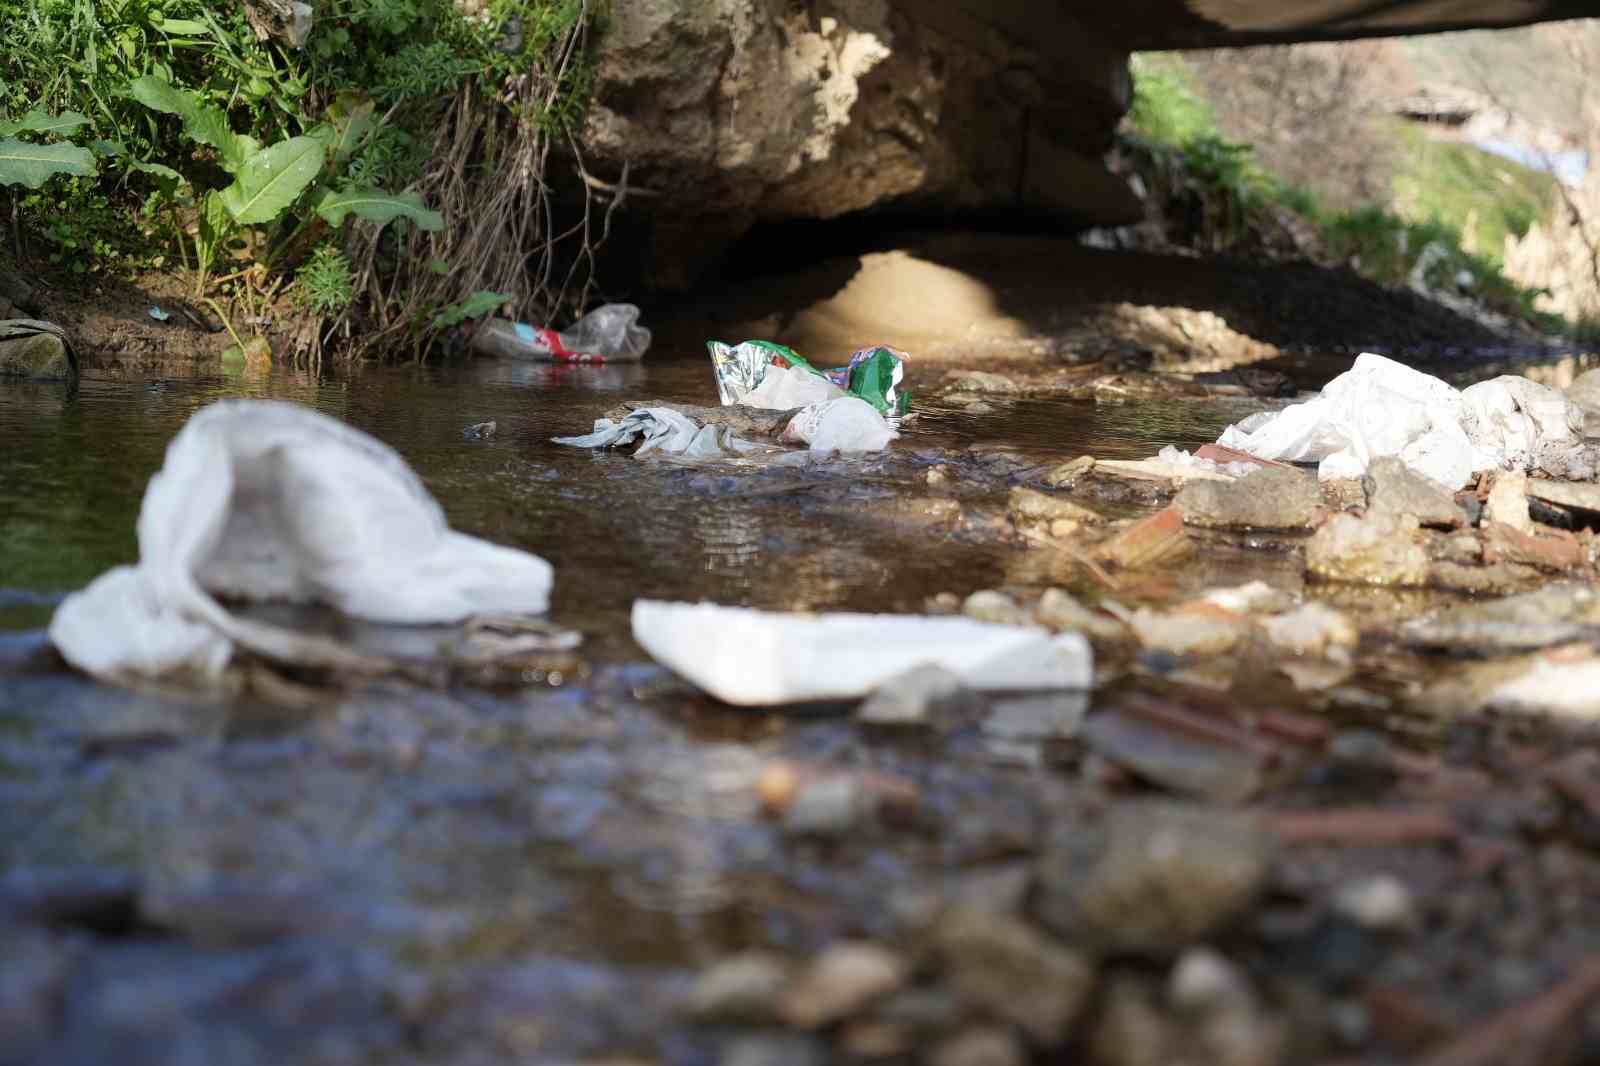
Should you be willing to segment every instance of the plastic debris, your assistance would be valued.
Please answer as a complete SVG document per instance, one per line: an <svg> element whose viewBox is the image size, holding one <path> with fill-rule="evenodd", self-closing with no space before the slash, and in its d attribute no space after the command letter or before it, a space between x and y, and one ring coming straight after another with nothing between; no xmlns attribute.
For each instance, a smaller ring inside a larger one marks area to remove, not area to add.
<svg viewBox="0 0 1600 1066"><path fill-rule="evenodd" d="M473 333L472 344L475 349L489 355L546 362L575 362L598 363L639 361L648 350L652 337L650 330L637 324L640 314L639 308L630 304L607 304L597 308L563 331L495 318L488 319Z"/></svg>
<svg viewBox="0 0 1600 1066"><path fill-rule="evenodd" d="M804 443L814 452L862 452L882 450L898 435L882 416L866 402L854 396L844 397L808 406L797 413L782 434L781 440L792 443Z"/></svg>
<svg viewBox="0 0 1600 1066"><path fill-rule="evenodd" d="M1505 376L1458 391L1441 380L1378 355L1366 353L1359 356L1350 370L1330 381L1317 398L1276 412L1262 412L1227 428L1217 443L1264 458L1317 463L1320 479L1360 478L1374 458L1394 455L1412 469L1452 490L1466 485L1477 472L1493 469L1541 469L1560 477L1594 477L1593 462L1582 449L1582 413L1557 391L1521 378Z"/></svg>
<svg viewBox="0 0 1600 1066"><path fill-rule="evenodd" d="M754 454L774 450L769 446L736 437L726 428L700 425L685 415L669 407L653 407L636 410L620 420L602 418L596 421L592 433L582 436L552 438L554 443L583 448L607 448L625 446L637 440L642 442L635 453L636 458L654 452L697 459Z"/></svg>
<svg viewBox="0 0 1600 1066"><path fill-rule="evenodd" d="M774 342L755 340L732 346L713 340L707 343L723 405L738 404L783 409L770 402L774 395L800 394L803 390L815 390L800 405L824 401L846 393L864 400L886 418L896 419L909 409L909 393L903 388L905 353L881 344L854 352L847 366L826 372L816 368L789 347ZM796 372L815 377L839 390L821 395L821 387L795 379ZM761 389L770 372L785 371L771 393Z"/></svg>
<svg viewBox="0 0 1600 1066"><path fill-rule="evenodd" d="M162 469L147 486L138 522L139 564L115 567L63 602L50 622L50 638L70 664L107 680L155 679L178 675L217 681L237 646L279 661L328 663L324 644L291 631L237 617L214 598L322 604L371 621L408 624L448 624L479 613L541 613L547 606L553 571L547 561L451 531L439 506L401 457L386 445L340 422L295 404L267 401L223 401L196 413L169 445Z"/></svg>
<svg viewBox="0 0 1600 1066"><path fill-rule="evenodd" d="M153 306L148 309L147 313L149 317L159 322L168 322L172 316L158 306Z"/></svg>
<svg viewBox="0 0 1600 1066"><path fill-rule="evenodd" d="M770 612L704 603L698 604L637 600L632 611L632 636L653 658L722 701L742 707L863 698L894 677L925 663L943 667L972 689L987 690L1085 689L1092 685L1092 651L1079 633L1054 635L1041 628L987 624L965 618L840 613L812 614Z"/></svg>

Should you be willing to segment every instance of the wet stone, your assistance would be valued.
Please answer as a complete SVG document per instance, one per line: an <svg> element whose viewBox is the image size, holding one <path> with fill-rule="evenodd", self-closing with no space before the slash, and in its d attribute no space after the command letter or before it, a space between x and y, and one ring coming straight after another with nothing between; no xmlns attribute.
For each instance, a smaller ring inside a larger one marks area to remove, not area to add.
<svg viewBox="0 0 1600 1066"><path fill-rule="evenodd" d="M1038 624L1059 632L1070 631L1081 632L1094 641L1113 642L1123 639L1126 634L1123 624L1116 619L1092 610L1063 589L1049 588L1043 593L1034 608L1033 619Z"/></svg>
<svg viewBox="0 0 1600 1066"><path fill-rule="evenodd" d="M1008 741L1038 741L1068 739L1078 734L1089 706L1089 694L1086 690L1019 697L994 701L990 712L981 725L984 734L993 738Z"/></svg>
<svg viewBox="0 0 1600 1066"><path fill-rule="evenodd" d="M1178 1040L1174 1025L1168 1018L1153 983L1120 973L1109 982L1090 1032L1088 1042L1089 1062L1096 1066L1168 1066L1172 1063Z"/></svg>
<svg viewBox="0 0 1600 1066"><path fill-rule="evenodd" d="M60 337L47 333L35 333L25 336L0 338L0 377L13 376L50 380L70 380L77 375L67 346Z"/></svg>
<svg viewBox="0 0 1600 1066"><path fill-rule="evenodd" d="M1029 625L1032 621L1031 615L1010 596L997 590L981 590L968 596L962 606L962 613L978 621L1009 625Z"/></svg>
<svg viewBox="0 0 1600 1066"><path fill-rule="evenodd" d="M1405 931L1414 927L1417 920L1415 901L1411 892L1404 883L1392 875L1380 874L1341 885L1334 898L1334 907L1338 912L1366 929L1383 932Z"/></svg>
<svg viewBox="0 0 1600 1066"><path fill-rule="evenodd" d="M1034 1041L1047 1047L1061 1041L1085 1005L1094 983L1094 968L1090 960L1052 941L1043 931L1012 917L990 911L958 906L950 908L940 919L935 940L951 987L961 1000L982 1012L1020 1027Z"/></svg>
<svg viewBox="0 0 1600 1066"><path fill-rule="evenodd" d="M1413 516L1369 515L1363 519L1346 513L1334 516L1321 526L1305 546L1308 573L1324 579L1376 585L1405 587L1426 585L1429 577L1429 560L1427 552L1417 540L1419 525Z"/></svg>
<svg viewBox="0 0 1600 1066"><path fill-rule="evenodd" d="M1119 710L1098 713L1088 720L1083 731L1085 743L1099 756L1145 780L1173 792L1228 803L1237 803L1255 793L1260 785L1260 765L1255 754L1196 739L1173 730L1163 729Z"/></svg>
<svg viewBox="0 0 1600 1066"><path fill-rule="evenodd" d="M1016 1037L1009 1031L996 1027L982 1027L967 1030L934 1048L928 1060L931 1066L1022 1066L1026 1061L1025 1051Z"/></svg>
<svg viewBox="0 0 1600 1066"><path fill-rule="evenodd" d="M1366 477L1369 511L1392 516L1413 515L1421 525L1452 529L1465 523L1466 515L1451 493L1442 486L1415 472L1397 457L1380 457L1369 464Z"/></svg>
<svg viewBox="0 0 1600 1066"><path fill-rule="evenodd" d="M717 1061L718 1066L824 1066L829 1060L828 1050L821 1040L802 1034L783 1032L740 1034L726 1042Z"/></svg>
<svg viewBox="0 0 1600 1066"><path fill-rule="evenodd" d="M959 677L943 667L930 664L911 669L886 682L858 707L857 720L868 725L926 727L942 730L954 729L981 716L985 709L985 702L979 694L964 685Z"/></svg>
<svg viewBox="0 0 1600 1066"><path fill-rule="evenodd" d="M1108 952L1169 956L1226 928L1255 898L1264 884L1274 845L1263 823L1250 815L1214 808L1150 802L1125 804L1112 808L1098 825L1059 834L1049 843L1039 865L1037 908L1044 921L1074 945Z"/></svg>
<svg viewBox="0 0 1600 1066"><path fill-rule="evenodd" d="M1105 518L1097 512L1068 500L1025 487L1017 487L1012 490L1008 499L1008 513L1019 526L1028 525L1052 528L1059 522L1064 522L1077 526L1100 523Z"/></svg>
<svg viewBox="0 0 1600 1066"><path fill-rule="evenodd" d="M1180 656L1192 655L1207 656L1227 653L1236 646L1245 634L1246 626L1243 620L1214 614L1184 612L1160 613L1142 607L1131 617L1130 626L1142 646Z"/></svg>
<svg viewBox="0 0 1600 1066"><path fill-rule="evenodd" d="M1188 481L1178 493L1175 502L1188 524L1216 528L1283 530L1308 528L1314 524L1322 506L1322 496L1315 478L1296 470L1263 467L1232 483L1204 480Z"/></svg>
<svg viewBox="0 0 1600 1066"><path fill-rule="evenodd" d="M1052 468L1045 476L1045 482L1053 487L1069 488L1082 477L1094 469L1097 461L1091 456L1082 456Z"/></svg>
<svg viewBox="0 0 1600 1066"><path fill-rule="evenodd" d="M1353 650L1359 642L1360 634L1355 625L1340 612L1319 603L1308 603L1291 612L1262 620L1262 628L1271 643L1294 654L1326 655L1332 652Z"/></svg>
<svg viewBox="0 0 1600 1066"><path fill-rule="evenodd" d="M1528 479L1524 473L1501 473L1496 476L1486 501L1483 519L1484 524L1499 523L1523 533L1533 533L1534 527L1530 514L1526 488Z"/></svg>
<svg viewBox="0 0 1600 1066"><path fill-rule="evenodd" d="M687 1013L698 1019L712 1021L763 1022L777 1020L782 995L789 978L789 966L782 957L762 952L748 952L718 962L697 977L686 1004Z"/></svg>
<svg viewBox="0 0 1600 1066"><path fill-rule="evenodd" d="M994 394L1008 394L1018 392L1018 387L1013 380L1000 374L982 371L955 371L947 375L947 379L957 388L968 392Z"/></svg>
<svg viewBox="0 0 1600 1066"><path fill-rule="evenodd" d="M853 775L839 774L817 778L801 780L797 783L784 811L783 828L789 834L800 836L847 836L872 821L878 809L874 795Z"/></svg>
<svg viewBox="0 0 1600 1066"><path fill-rule="evenodd" d="M880 946L864 942L841 942L829 947L807 965L785 991L781 1006L782 1015L789 1024L806 1029L818 1028L859 1013L877 1000L895 991L905 983L908 968L901 957Z"/></svg>

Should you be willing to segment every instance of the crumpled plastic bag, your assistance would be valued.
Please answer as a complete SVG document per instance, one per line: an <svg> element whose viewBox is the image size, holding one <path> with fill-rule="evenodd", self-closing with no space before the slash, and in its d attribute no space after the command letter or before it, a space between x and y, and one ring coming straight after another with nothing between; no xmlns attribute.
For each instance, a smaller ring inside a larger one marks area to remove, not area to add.
<svg viewBox="0 0 1600 1066"><path fill-rule="evenodd" d="M1586 481L1594 477L1594 461L1583 444L1584 411L1559 391L1519 376L1505 375L1470 386L1462 391L1462 426L1481 453L1497 460L1494 465L1515 470L1542 470L1554 477Z"/></svg>
<svg viewBox="0 0 1600 1066"><path fill-rule="evenodd" d="M847 396L807 407L796 413L780 437L786 442L807 444L811 452L865 452L882 450L898 435L881 414L865 401L853 396Z"/></svg>
<svg viewBox="0 0 1600 1066"><path fill-rule="evenodd" d="M1086 640L1080 633L1053 634L1041 628L985 623L966 618L844 613L811 614L772 612L715 605L636 600L632 610L633 638L655 659L723 702L746 707L862 697L908 670L930 663L950 670L971 687L986 690L1087 689L1093 684L1093 655Z"/></svg>
<svg viewBox="0 0 1600 1066"><path fill-rule="evenodd" d="M1372 459L1394 455L1415 471L1454 491L1470 482L1477 472L1498 468L1529 469L1552 444L1560 445L1550 455L1563 455L1582 442L1573 440L1568 416L1555 406L1567 403L1560 394L1520 378L1501 377L1460 392L1443 381L1381 356L1364 352L1350 370L1329 382L1317 398L1276 411L1256 414L1224 430L1217 443L1268 459L1318 463L1320 479L1361 477Z"/></svg>
<svg viewBox="0 0 1600 1066"><path fill-rule="evenodd" d="M801 368L770 366L759 385L744 396L742 405L769 410L786 411L845 397L845 391L827 378Z"/></svg>
<svg viewBox="0 0 1600 1066"><path fill-rule="evenodd" d="M639 457L655 452L691 459L708 459L751 454L769 450L768 446L734 436L730 430L713 426L703 426L668 406L636 409L621 420L597 419L592 433L581 436L553 438L554 443L590 449L625 446L637 440L643 441L634 454Z"/></svg>
<svg viewBox="0 0 1600 1066"><path fill-rule="evenodd" d="M163 467L147 486L138 521L139 564L114 568L62 603L51 620L49 637L70 664L107 681L178 677L217 681L237 646L280 661L338 667L341 657L324 642L235 616L215 598L323 604L371 621L411 624L452 623L478 613L542 613L548 605L553 569L542 558L451 531L440 507L400 456L378 440L308 408L276 401L223 401L196 413L169 444Z"/></svg>
<svg viewBox="0 0 1600 1066"><path fill-rule="evenodd" d="M903 384L906 353L882 344L855 351L846 366L832 370L819 370L787 346L768 341L754 340L731 346L714 340L707 343L722 404L755 406L784 410L850 394L868 403L893 424L908 411L910 397ZM779 373L782 400L763 388L774 371ZM822 385L831 384L835 389L827 391ZM815 383L805 381L807 377L818 379ZM800 397L800 403L789 402Z"/></svg>

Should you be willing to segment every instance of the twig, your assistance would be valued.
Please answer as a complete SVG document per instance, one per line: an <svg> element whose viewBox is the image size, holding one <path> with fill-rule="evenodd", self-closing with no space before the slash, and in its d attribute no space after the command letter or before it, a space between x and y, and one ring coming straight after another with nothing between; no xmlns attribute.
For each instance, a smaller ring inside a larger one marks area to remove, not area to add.
<svg viewBox="0 0 1600 1066"><path fill-rule="evenodd" d="M1022 529L1018 531L1026 538L1046 546L1057 548L1090 571L1093 576L1112 591L1120 591L1120 586L1113 576L1097 563L1093 558L1076 546L1066 541L1028 529Z"/></svg>

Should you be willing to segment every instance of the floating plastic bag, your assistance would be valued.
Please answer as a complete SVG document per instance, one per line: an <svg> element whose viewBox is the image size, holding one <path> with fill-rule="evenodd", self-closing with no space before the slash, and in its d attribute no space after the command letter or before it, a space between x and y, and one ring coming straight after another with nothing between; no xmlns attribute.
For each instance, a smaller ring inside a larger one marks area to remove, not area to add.
<svg viewBox="0 0 1600 1066"><path fill-rule="evenodd" d="M898 435L881 414L869 404L855 396L847 396L803 408L790 421L780 438L786 442L807 444L812 452L862 452L882 450Z"/></svg>
<svg viewBox="0 0 1600 1066"><path fill-rule="evenodd" d="M493 318L483 323L473 335L472 346L485 354L546 362L628 362L641 360L652 340L651 330L637 325L640 309L632 304L606 304L590 312L568 329L561 331Z"/></svg>
<svg viewBox="0 0 1600 1066"><path fill-rule="evenodd" d="M869 403L881 414L894 420L909 409L909 394L903 388L905 353L881 344L855 352L847 366L831 371L818 370L793 350L781 344L757 340L732 346L716 341L708 342L722 405L764 406L770 409L788 409L770 402L771 396L760 389L772 369L786 371L782 380L789 383L803 374L811 375ZM818 395L806 402L818 402L831 397Z"/></svg>
<svg viewBox="0 0 1600 1066"><path fill-rule="evenodd" d="M844 397L845 391L827 378L809 370L793 367L769 366L760 384L746 395L742 402L746 406L779 411L791 410Z"/></svg>
<svg viewBox="0 0 1600 1066"><path fill-rule="evenodd" d="M237 645L281 661L327 661L326 648L290 631L235 617L214 598L325 604L352 616L389 623L451 623L477 613L540 613L547 607L553 569L537 556L453 532L421 481L393 449L343 423L292 403L224 400L195 414L168 446L163 467L147 486L138 521L139 564L114 568L62 603L51 620L50 637L67 661L96 677L117 680L184 674L215 681Z"/></svg>
<svg viewBox="0 0 1600 1066"><path fill-rule="evenodd" d="M953 672L971 687L987 690L1083 689L1092 685L1092 651L1079 633L1054 635L1044 629L983 623L968 618L840 613L810 614L770 612L714 605L637 600L632 609L632 636L653 658L722 701L744 707L863 697L898 675L921 665L937 665Z"/></svg>
<svg viewBox="0 0 1600 1066"><path fill-rule="evenodd" d="M583 436L553 438L554 443L585 448L605 448L625 446L636 440L642 441L634 457L656 452L698 459L750 454L770 450L768 446L736 437L728 429L701 425L668 406L635 410L621 420L600 419L595 422L593 433Z"/></svg>

